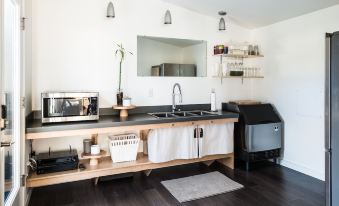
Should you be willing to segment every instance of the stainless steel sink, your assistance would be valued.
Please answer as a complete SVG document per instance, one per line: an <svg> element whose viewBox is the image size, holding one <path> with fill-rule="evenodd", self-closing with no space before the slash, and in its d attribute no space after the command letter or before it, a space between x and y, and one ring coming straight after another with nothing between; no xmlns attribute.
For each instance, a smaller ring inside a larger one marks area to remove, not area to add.
<svg viewBox="0 0 339 206"><path fill-rule="evenodd" d="M173 118L176 116L170 112L159 112L157 113L149 113L149 115L159 118Z"/></svg>
<svg viewBox="0 0 339 206"><path fill-rule="evenodd" d="M192 111L186 111L168 112L164 112L150 113L148 114L157 118L178 118L193 117L210 116L218 115L217 113L213 112L206 111L200 110L196 110Z"/></svg>
<svg viewBox="0 0 339 206"><path fill-rule="evenodd" d="M193 115L204 116L217 115L215 112L203 111L192 111L189 113L195 114Z"/></svg>
<svg viewBox="0 0 339 206"><path fill-rule="evenodd" d="M185 117L196 116L194 114L186 111L181 111L183 112L174 112L171 114L175 114L173 115L181 117Z"/></svg>

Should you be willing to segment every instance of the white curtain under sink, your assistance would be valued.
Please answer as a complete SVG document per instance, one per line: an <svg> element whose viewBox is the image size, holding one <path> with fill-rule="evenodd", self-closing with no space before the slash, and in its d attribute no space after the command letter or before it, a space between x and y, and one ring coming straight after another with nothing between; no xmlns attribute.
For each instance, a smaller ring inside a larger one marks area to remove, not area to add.
<svg viewBox="0 0 339 206"><path fill-rule="evenodd" d="M198 154L198 145L197 141L194 141L194 129L197 127L191 126L186 127L169 128L161 129L157 129L153 130L149 133L148 140L148 155L150 161L156 163L165 162L177 159L189 159L196 158Z"/></svg>
<svg viewBox="0 0 339 206"><path fill-rule="evenodd" d="M199 128L203 129L203 138L194 138L194 131L197 127L193 126L159 129L152 130L149 134L148 139L148 154L150 162L159 163L179 159L190 159L207 156L207 155L224 154L233 153L233 133L234 123L228 123L226 124L216 124L200 125Z"/></svg>

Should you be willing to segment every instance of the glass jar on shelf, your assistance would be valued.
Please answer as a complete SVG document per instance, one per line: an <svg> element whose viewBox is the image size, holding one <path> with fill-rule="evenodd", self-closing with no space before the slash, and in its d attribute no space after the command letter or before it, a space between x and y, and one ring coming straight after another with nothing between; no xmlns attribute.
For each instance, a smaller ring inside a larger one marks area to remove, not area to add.
<svg viewBox="0 0 339 206"><path fill-rule="evenodd" d="M245 77L249 77L249 69L250 68L246 67L244 69L244 75Z"/></svg>
<svg viewBox="0 0 339 206"><path fill-rule="evenodd" d="M254 51L253 45L248 45L248 55L253 55Z"/></svg>
<svg viewBox="0 0 339 206"><path fill-rule="evenodd" d="M256 70L256 75L257 77L261 77L261 68L257 67Z"/></svg>
<svg viewBox="0 0 339 206"><path fill-rule="evenodd" d="M254 52L254 55L259 56L259 46L257 45L256 44L253 48Z"/></svg>
<svg viewBox="0 0 339 206"><path fill-rule="evenodd" d="M255 66L253 69L253 77L257 77L258 76L257 73L257 68Z"/></svg>
<svg viewBox="0 0 339 206"><path fill-rule="evenodd" d="M252 72L252 68L250 67L248 67L248 77L252 77L253 76Z"/></svg>

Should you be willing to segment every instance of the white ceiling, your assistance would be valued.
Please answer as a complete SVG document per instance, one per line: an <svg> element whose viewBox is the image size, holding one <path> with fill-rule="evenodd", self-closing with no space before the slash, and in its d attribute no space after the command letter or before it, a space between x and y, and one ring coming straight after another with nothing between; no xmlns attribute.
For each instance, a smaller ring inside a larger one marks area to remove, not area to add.
<svg viewBox="0 0 339 206"><path fill-rule="evenodd" d="M338 4L339 4L339 0L162 0L169 3L170 3L204 14L215 17L218 17L217 11L224 10L228 13L227 18L229 18L236 23L248 28L255 28L265 26L271 24L308 13L325 8Z"/></svg>

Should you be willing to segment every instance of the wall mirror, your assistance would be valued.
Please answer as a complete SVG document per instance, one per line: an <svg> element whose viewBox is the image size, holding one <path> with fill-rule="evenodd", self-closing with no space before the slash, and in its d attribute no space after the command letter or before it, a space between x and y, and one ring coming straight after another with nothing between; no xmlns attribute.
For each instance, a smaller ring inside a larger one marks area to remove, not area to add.
<svg viewBox="0 0 339 206"><path fill-rule="evenodd" d="M137 72L138 76L156 76L165 77L169 76L186 77L205 77L207 73L207 42L202 40L197 40L181 39L157 37L145 36L137 36Z"/></svg>

